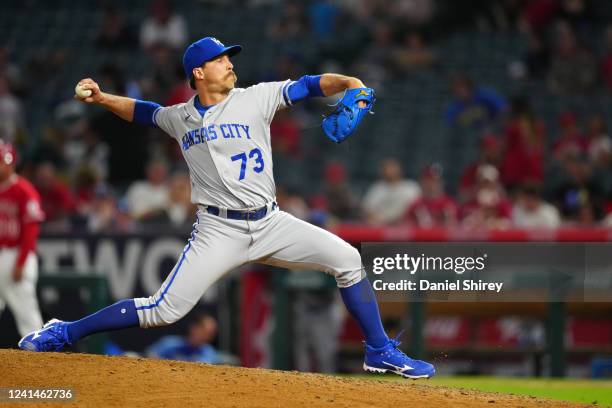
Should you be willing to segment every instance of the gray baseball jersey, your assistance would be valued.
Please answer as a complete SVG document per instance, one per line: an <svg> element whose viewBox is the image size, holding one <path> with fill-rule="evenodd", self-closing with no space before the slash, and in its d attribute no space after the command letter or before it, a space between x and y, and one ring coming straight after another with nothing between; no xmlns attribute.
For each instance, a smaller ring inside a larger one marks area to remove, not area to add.
<svg viewBox="0 0 612 408"><path fill-rule="evenodd" d="M233 89L224 101L208 109L203 117L195 107L193 98L186 103L157 109L154 114L155 123L178 141L189 168L192 185L192 201L199 205L196 222L190 239L173 269L157 292L148 298L136 298L135 303L141 327L150 327L169 324L178 320L191 310L208 288L228 272L246 263L255 262L295 269L315 269L333 275L339 287L348 287L360 281L365 276L358 251L332 233L303 221L270 205L275 198L269 126L277 109L292 105L287 93L289 81L263 83L244 89ZM235 220L208 213L205 205L234 209L243 209L267 206L268 210L264 218L257 220Z"/></svg>
<svg viewBox="0 0 612 408"><path fill-rule="evenodd" d="M270 124L276 111L287 106L289 102L286 92L291 81L261 83L247 88L234 88L225 100L207 110L203 118L194 105L194 96L188 102L168 107L158 108L154 115L154 120L159 127L178 141L190 172L192 188L192 201L196 204L213 205L226 208L237 209L261 207L274 200L275 194L271 149Z"/></svg>

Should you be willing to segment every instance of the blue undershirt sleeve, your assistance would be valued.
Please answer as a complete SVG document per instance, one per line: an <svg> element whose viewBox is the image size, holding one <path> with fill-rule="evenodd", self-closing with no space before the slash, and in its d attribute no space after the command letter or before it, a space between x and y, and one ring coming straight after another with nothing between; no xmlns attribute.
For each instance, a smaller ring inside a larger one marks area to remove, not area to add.
<svg viewBox="0 0 612 408"><path fill-rule="evenodd" d="M312 75L307 75L302 77L297 81L291 83L287 89L287 94L289 105L292 105L305 99L311 97L320 97L324 96L320 86L321 75L310 76Z"/></svg>
<svg viewBox="0 0 612 408"><path fill-rule="evenodd" d="M155 126L157 127L157 123L155 121L155 112L162 107L158 104L153 102L147 101L136 100L134 112L133 122L139 124Z"/></svg>

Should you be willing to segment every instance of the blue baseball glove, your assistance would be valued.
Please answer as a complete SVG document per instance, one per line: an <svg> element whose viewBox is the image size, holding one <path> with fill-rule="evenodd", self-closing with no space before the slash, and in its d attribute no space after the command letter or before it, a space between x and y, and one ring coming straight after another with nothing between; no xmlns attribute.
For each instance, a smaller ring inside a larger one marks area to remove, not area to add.
<svg viewBox="0 0 612 408"><path fill-rule="evenodd" d="M373 88L355 88L346 90L342 98L334 105L336 108L333 112L325 116L322 122L322 128L328 138L336 143L340 143L352 135L366 113L373 113L371 110L375 101L374 92ZM366 104L362 107L358 106L361 100Z"/></svg>

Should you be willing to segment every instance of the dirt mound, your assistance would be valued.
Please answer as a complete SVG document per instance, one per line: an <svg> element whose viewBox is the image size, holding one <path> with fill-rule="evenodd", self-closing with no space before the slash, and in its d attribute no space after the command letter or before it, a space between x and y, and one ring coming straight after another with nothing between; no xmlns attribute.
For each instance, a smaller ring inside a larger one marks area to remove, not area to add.
<svg viewBox="0 0 612 408"><path fill-rule="evenodd" d="M423 381L392 382L376 380L361 380L323 375L256 369L123 357L111 357L83 354L55 353L34 353L16 350L0 350L0 387L43 388L73 388L75 395L74 401L61 406L96 407L186 407L195 406L218 407L351 407L573 407L583 405L509 395L452 389L428 385ZM57 402L37 402L36 406L59 406ZM0 402L0 406L16 407L15 403Z"/></svg>

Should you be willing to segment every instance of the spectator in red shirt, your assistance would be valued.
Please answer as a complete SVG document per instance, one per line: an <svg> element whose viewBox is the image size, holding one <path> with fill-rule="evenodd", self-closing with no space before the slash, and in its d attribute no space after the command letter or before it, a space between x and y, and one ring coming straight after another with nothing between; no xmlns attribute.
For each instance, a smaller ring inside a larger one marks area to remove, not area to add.
<svg viewBox="0 0 612 408"><path fill-rule="evenodd" d="M295 118L291 114L288 110L279 110L275 115L274 119L270 126L271 138L274 152L278 152L296 158L300 156L301 150L301 132L299 124Z"/></svg>
<svg viewBox="0 0 612 408"><path fill-rule="evenodd" d="M559 8L559 2L556 0L530 0L525 6L523 14L523 21L527 24L529 29L535 32L539 32L545 29L554 17Z"/></svg>
<svg viewBox="0 0 612 408"><path fill-rule="evenodd" d="M189 100L194 94L194 92L185 81L178 82L170 89L168 97L165 102L166 106L171 106L175 104L183 103Z"/></svg>
<svg viewBox="0 0 612 408"><path fill-rule="evenodd" d="M74 191L74 197L76 202L76 206L79 212L85 214L89 212L91 204L95 197L97 185L100 181L98 176L93 168L84 164L78 170L75 176L74 183L75 188Z"/></svg>
<svg viewBox="0 0 612 408"><path fill-rule="evenodd" d="M577 123L577 119L574 113L570 111L565 111L559 117L559 124L561 131L561 136L553 143L553 154L557 160L561 160L568 155L580 155L585 153L587 149L587 142L579 128Z"/></svg>
<svg viewBox="0 0 612 408"><path fill-rule="evenodd" d="M486 134L482 139L480 145L480 151L478 160L474 162L464 169L460 180L459 191L460 200L465 203L472 199L474 196L477 179L477 173L479 168L483 165L487 164L499 169L501 161L501 149L502 145L498 137L493 134Z"/></svg>
<svg viewBox="0 0 612 408"><path fill-rule="evenodd" d="M544 173L543 164L545 129L543 122L536 117L527 101L521 98L514 101L512 109L513 113L512 118L505 130L505 156L501 166L502 181L507 188L512 189L523 183L531 181L542 182Z"/></svg>
<svg viewBox="0 0 612 408"><path fill-rule="evenodd" d="M499 180L499 172L497 168L489 164L483 164L477 169L475 192L471 200L466 203L462 209L462 225L472 228L489 228L502 229L509 227L512 208L510 201L507 198L504 189Z"/></svg>
<svg viewBox="0 0 612 408"><path fill-rule="evenodd" d="M60 224L68 219L68 217L76 211L76 201L67 186L57 177L54 166L51 163L47 162L41 164L36 168L34 184L40 193L43 210L46 215L47 222Z"/></svg>
<svg viewBox="0 0 612 408"><path fill-rule="evenodd" d="M408 209L404 216L404 220L417 227L423 228L442 227L454 226L457 222L458 210L455 201L445 193L443 185L442 174L442 169L438 164L426 166L422 172L420 182L422 192L422 196L413 203Z"/></svg>
<svg viewBox="0 0 612 408"><path fill-rule="evenodd" d="M175 70L175 80L174 85L172 85L164 102L165 106L170 106L188 101L195 93L195 92L184 79L184 73L182 65L177 64Z"/></svg>
<svg viewBox="0 0 612 408"><path fill-rule="evenodd" d="M36 297L36 284L38 272L38 264L35 252L39 231L39 223L43 220L44 215L40 207L40 199L38 194L31 184L25 179L15 174L16 152L12 145L0 140L0 314L6 304L10 307L16 322L18 330L22 336L41 327L42 321Z"/></svg>

